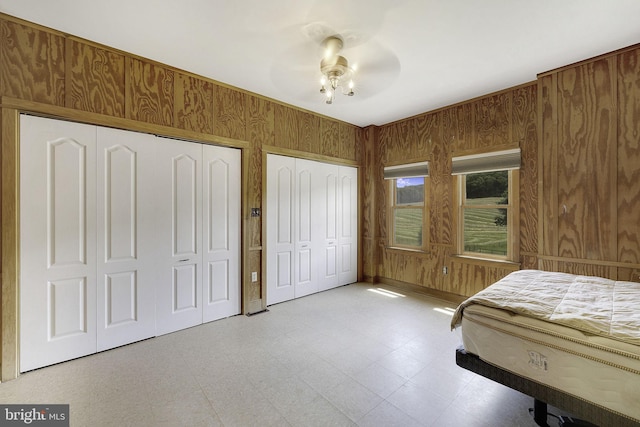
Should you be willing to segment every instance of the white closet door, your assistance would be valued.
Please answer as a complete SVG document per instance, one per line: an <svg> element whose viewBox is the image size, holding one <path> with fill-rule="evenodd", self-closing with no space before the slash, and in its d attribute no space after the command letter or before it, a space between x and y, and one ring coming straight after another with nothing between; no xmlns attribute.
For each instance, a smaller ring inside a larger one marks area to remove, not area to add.
<svg viewBox="0 0 640 427"><path fill-rule="evenodd" d="M156 274L156 331L158 335L182 329L202 323L202 209L201 185L202 179L202 145L164 138L157 138L155 165L157 175L155 185L156 208L155 217L157 227Z"/></svg>
<svg viewBox="0 0 640 427"><path fill-rule="evenodd" d="M240 260L241 158L240 150L228 148L204 145L203 150L204 178L203 193L204 221L204 250L203 293L204 291L203 321L207 322L238 314L241 310L240 295Z"/></svg>
<svg viewBox="0 0 640 427"><path fill-rule="evenodd" d="M283 156L267 155L267 229L266 233L267 251L267 304L270 305L295 298L294 287L294 229L295 159Z"/></svg>
<svg viewBox="0 0 640 427"><path fill-rule="evenodd" d="M338 223L339 219L338 212L339 198L338 196L339 184L338 166L326 164L319 164L321 172L320 177L321 184L318 188L318 193L316 199L319 223L317 228L320 233L320 242L322 250L320 251L319 268L319 289L324 290L333 288L339 285L338 266Z"/></svg>
<svg viewBox="0 0 640 427"><path fill-rule="evenodd" d="M153 239L158 230L154 222L155 214L153 192L155 183L154 168L154 154L155 138L151 135L99 127L97 131L98 148L97 157L97 347L100 351L155 336L154 250Z"/></svg>
<svg viewBox="0 0 640 427"><path fill-rule="evenodd" d="M339 170L340 201L339 206L339 283L342 285L357 282L357 235L358 231L357 220L357 189L358 185L357 168L341 166Z"/></svg>
<svg viewBox="0 0 640 427"><path fill-rule="evenodd" d="M320 179L319 163L307 160L296 159L296 175L295 186L296 190L294 198L295 210L294 218L295 230L294 283L294 297L296 298L318 292L317 268L315 260L318 249L318 243L315 237L317 230L318 218L321 214L317 209L317 189Z"/></svg>
<svg viewBox="0 0 640 427"><path fill-rule="evenodd" d="M96 128L91 126L28 116L20 116L20 234L21 238L20 295L20 372L25 371L96 352L96 293L95 178Z"/></svg>

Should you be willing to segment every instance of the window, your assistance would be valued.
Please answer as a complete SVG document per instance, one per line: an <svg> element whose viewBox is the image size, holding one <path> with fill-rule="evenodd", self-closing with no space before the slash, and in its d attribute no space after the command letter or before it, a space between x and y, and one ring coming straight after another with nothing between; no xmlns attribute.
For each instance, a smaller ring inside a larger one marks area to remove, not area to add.
<svg viewBox="0 0 640 427"><path fill-rule="evenodd" d="M410 249L423 250L426 245L426 237L423 232L426 221L425 207L426 193L425 186L428 173L428 162L422 162L395 166L385 167L384 176L390 183L390 205L389 226L390 246Z"/></svg>
<svg viewBox="0 0 640 427"><path fill-rule="evenodd" d="M467 174L461 176L462 186L461 192L462 198L461 208L462 222L463 253L493 256L508 259L511 254L508 247L510 239L509 226L511 211L509 192L511 176L511 171L503 171L487 172Z"/></svg>
<svg viewBox="0 0 640 427"><path fill-rule="evenodd" d="M516 213L518 169L520 164L520 150L516 149L493 153L453 158L453 174L459 176L459 253L478 257L511 260L516 260L518 247L517 240Z"/></svg>
<svg viewBox="0 0 640 427"><path fill-rule="evenodd" d="M425 198L424 181L425 177L416 177L412 178L400 178L392 180L392 190L393 194L392 205L392 246L407 247L422 249L423 245L424 202Z"/></svg>

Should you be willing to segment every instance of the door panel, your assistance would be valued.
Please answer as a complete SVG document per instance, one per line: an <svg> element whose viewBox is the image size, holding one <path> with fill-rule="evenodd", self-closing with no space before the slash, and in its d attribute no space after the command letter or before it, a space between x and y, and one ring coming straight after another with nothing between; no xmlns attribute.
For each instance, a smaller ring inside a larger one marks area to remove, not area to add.
<svg viewBox="0 0 640 427"><path fill-rule="evenodd" d="M321 253L322 257L319 261L321 273L319 278L321 290L325 290L339 286L338 275L338 241L337 237L338 231L338 223L339 219L338 214L338 167L333 165L321 164L321 184L319 191L316 210L323 213L319 219L318 229L321 234L319 237L323 249Z"/></svg>
<svg viewBox="0 0 640 427"><path fill-rule="evenodd" d="M295 228L295 247L294 270L295 274L294 293L295 298L318 292L318 283L316 277L316 266L313 259L317 250L317 242L314 238L318 212L314 203L315 194L314 193L318 180L317 162L295 159L296 175L295 187L296 191L293 202L295 206L294 220Z"/></svg>
<svg viewBox="0 0 640 427"><path fill-rule="evenodd" d="M156 245L156 260L158 264L156 271L156 333L160 335L193 326L202 323L202 256L200 252L202 245L202 212L201 183L202 145L158 137L156 146L157 152L155 159L156 181L154 188L155 199Z"/></svg>
<svg viewBox="0 0 640 427"><path fill-rule="evenodd" d="M193 156L182 153L172 158L171 181L171 192L172 196L171 203L171 228L173 239L173 256L196 256L198 249L198 223L200 219L199 198L200 187L199 183L200 179L199 169L200 155L194 150ZM183 146L187 150L193 147ZM200 149L200 145L194 148Z"/></svg>
<svg viewBox="0 0 640 427"><path fill-rule="evenodd" d="M95 214L95 173L96 127L29 116L20 116L20 225L21 246L20 291L20 371L22 372L96 352L96 257Z"/></svg>
<svg viewBox="0 0 640 427"><path fill-rule="evenodd" d="M241 313L240 286L240 240L241 194L241 150L223 147L203 146L203 162L205 166L204 189L203 193L205 250L204 255L204 263L208 268L204 278L203 321L208 322Z"/></svg>
<svg viewBox="0 0 640 427"><path fill-rule="evenodd" d="M267 252L267 305L289 300L294 298L294 227L293 219L294 215L294 195L295 159L283 156L269 155L267 159L267 228L266 232Z"/></svg>
<svg viewBox="0 0 640 427"><path fill-rule="evenodd" d="M48 307L47 305L48 321L49 339L53 341L67 337L80 336L87 333L87 312L89 308L87 298L87 283L86 278L75 278L64 280L56 280L48 282Z"/></svg>
<svg viewBox="0 0 640 427"><path fill-rule="evenodd" d="M151 135L98 127L97 134L97 319L98 351L104 350L151 337L155 334L155 302L154 281L155 269L154 254L156 250L153 240L157 232L154 223L155 214L153 192L155 184L154 159L155 138Z"/></svg>
<svg viewBox="0 0 640 427"><path fill-rule="evenodd" d="M340 204L338 212L340 213L339 226L339 283L342 285L357 282L357 234L358 230L357 221L357 169L349 167L340 167L339 173L340 191Z"/></svg>

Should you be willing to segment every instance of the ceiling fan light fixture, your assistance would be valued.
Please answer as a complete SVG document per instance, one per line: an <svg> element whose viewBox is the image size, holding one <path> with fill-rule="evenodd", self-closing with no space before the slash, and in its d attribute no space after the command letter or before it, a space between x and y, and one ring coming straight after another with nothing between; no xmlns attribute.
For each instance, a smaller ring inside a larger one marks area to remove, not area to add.
<svg viewBox="0 0 640 427"><path fill-rule="evenodd" d="M344 95L353 96L355 93L353 89L354 85L351 77L355 71L349 65L348 60L337 53L343 48L343 42L339 37L331 36L322 41L325 48L325 54L320 63L320 70L322 74L320 92L326 95L326 104L332 104L336 92L339 88ZM342 82L349 79L348 87ZM327 83L330 87L328 90Z"/></svg>

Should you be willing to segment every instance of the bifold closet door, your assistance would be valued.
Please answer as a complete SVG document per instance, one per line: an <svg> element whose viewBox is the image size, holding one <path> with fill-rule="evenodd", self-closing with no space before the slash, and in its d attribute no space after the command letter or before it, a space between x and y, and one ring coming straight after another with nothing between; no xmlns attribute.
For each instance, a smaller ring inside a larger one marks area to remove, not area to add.
<svg viewBox="0 0 640 427"><path fill-rule="evenodd" d="M357 281L357 169L277 155L267 155L267 228L267 305L273 304Z"/></svg>
<svg viewBox="0 0 640 427"><path fill-rule="evenodd" d="M267 306L295 298L294 281L294 271L295 231L294 227L295 203L294 197L295 189L296 164L294 158L274 155L267 155L267 229L266 233L267 249Z"/></svg>
<svg viewBox="0 0 640 427"><path fill-rule="evenodd" d="M203 297L203 323L238 314L241 312L240 294L240 228L241 206L241 150L222 147L203 145L204 178L203 187L204 246Z"/></svg>
<svg viewBox="0 0 640 427"><path fill-rule="evenodd" d="M20 368L22 372L96 352L96 202L95 198L96 140L96 127L29 116L21 116L20 123L20 329Z"/></svg>
<svg viewBox="0 0 640 427"><path fill-rule="evenodd" d="M339 167L334 165L320 163L319 184L317 188L316 199L317 206L315 211L319 212L317 229L319 233L319 245L321 249L319 252L318 272L319 290L326 290L339 286L338 261L338 220L339 222L338 209L339 204L338 195Z"/></svg>
<svg viewBox="0 0 640 427"><path fill-rule="evenodd" d="M320 207L318 201L318 190L321 185L321 163L300 159L295 159L296 176L295 181L294 212L294 245L295 249L294 260L294 299L314 293L319 291L317 276L317 264L315 260L319 252L319 227L322 223Z"/></svg>
<svg viewBox="0 0 640 427"><path fill-rule="evenodd" d="M152 135L29 116L20 116L20 234L21 238L20 301L20 368L22 372L240 313L240 246L241 150L156 137Z"/></svg>
<svg viewBox="0 0 640 427"><path fill-rule="evenodd" d="M357 252L358 248L357 197L358 179L357 172L357 168L347 167L339 167L339 205L338 209L339 215L338 236L339 252L339 284L342 285L353 283L357 281Z"/></svg>
<svg viewBox="0 0 640 427"><path fill-rule="evenodd" d="M153 239L157 232L153 190L155 185L155 136L147 134L97 127L97 352L155 336L155 298L154 285L156 280L155 245Z"/></svg>
<svg viewBox="0 0 640 427"><path fill-rule="evenodd" d="M202 145L164 138L158 138L156 146L157 152L156 156L155 211L157 249L156 254L157 270L156 293L156 333L160 335L200 324L203 320L202 313L202 208L201 186L202 180Z"/></svg>

